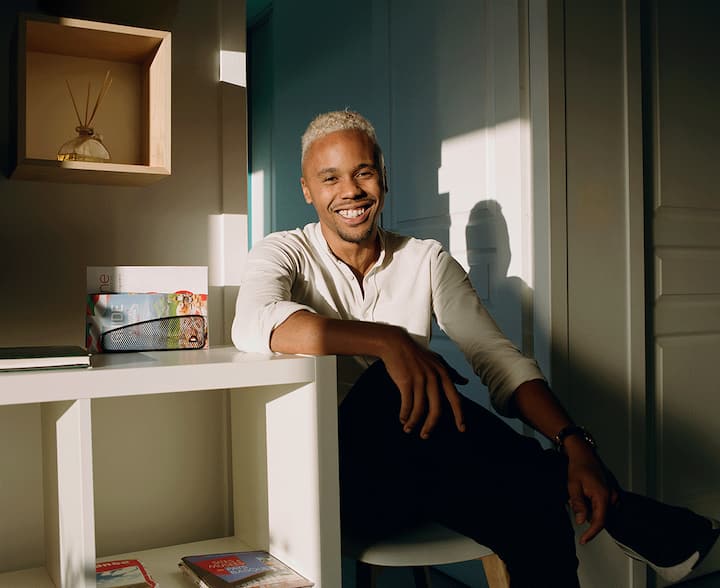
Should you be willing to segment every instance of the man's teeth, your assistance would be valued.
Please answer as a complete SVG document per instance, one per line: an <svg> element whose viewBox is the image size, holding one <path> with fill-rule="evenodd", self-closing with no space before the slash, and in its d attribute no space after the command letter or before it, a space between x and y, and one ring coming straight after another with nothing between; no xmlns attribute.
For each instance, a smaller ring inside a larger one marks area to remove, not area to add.
<svg viewBox="0 0 720 588"><path fill-rule="evenodd" d="M356 218L363 215L365 211L365 208L358 208L356 209L349 209L339 210L337 213L346 218Z"/></svg>

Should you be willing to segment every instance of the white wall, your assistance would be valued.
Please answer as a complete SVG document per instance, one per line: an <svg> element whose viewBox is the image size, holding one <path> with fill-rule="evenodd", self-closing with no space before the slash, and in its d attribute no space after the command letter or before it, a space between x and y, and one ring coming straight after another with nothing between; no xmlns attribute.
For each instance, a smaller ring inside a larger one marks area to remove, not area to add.
<svg viewBox="0 0 720 588"><path fill-rule="evenodd" d="M47 344L84 344L85 267L91 265L211 265L209 215L245 212L244 155L234 162L239 181L231 182L221 147L221 124L232 110L244 116L244 101L219 106L218 51L222 45L221 32L234 28L244 34L244 3L236 3L240 9L222 13L220 0L206 2L150 0L141 4L74 2L50 2L46 5L68 9L64 15L172 31L172 176L146 187L114 187L14 181L0 176L0 248L3 257L0 284L4 309L0 346ZM217 423L225 421L225 395L220 393L196 393L98 402L93 406L95 452L97 555L138 548L138 536L147 547L224 535L229 529L226 440ZM0 571L39 565L43 561L41 479L40 416L39 406L0 408ZM222 344L230 317L224 310L224 291L216 286L210 292L210 343ZM18 11L39 11L34 2L15 0L0 6L0 35L3 47L10 47ZM6 91L0 92L0 136L7 137L13 118ZM143 503L145 486L166 487L168 500L160 504ZM11 79L7 59L0 61L0 87L7 88ZM9 144L4 138L0 147L0 164L7 168ZM153 509L152 526L144 516L146 509Z"/></svg>

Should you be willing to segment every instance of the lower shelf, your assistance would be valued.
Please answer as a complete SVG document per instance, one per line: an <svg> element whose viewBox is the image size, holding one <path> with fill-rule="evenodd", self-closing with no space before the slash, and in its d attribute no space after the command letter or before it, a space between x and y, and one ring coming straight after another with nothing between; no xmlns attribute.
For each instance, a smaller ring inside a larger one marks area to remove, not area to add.
<svg viewBox="0 0 720 588"><path fill-rule="evenodd" d="M0 574L0 588L56 588L46 571L45 568L35 568Z"/></svg>
<svg viewBox="0 0 720 588"><path fill-rule="evenodd" d="M176 545L143 551L126 553L101 557L97 560L104 561L118 559L139 559L161 588L192 588L193 584L179 571L177 564L182 556L207 553L214 553L228 551L245 551L253 548L235 537L226 537L203 541ZM43 567L0 574L0 588L56 588Z"/></svg>

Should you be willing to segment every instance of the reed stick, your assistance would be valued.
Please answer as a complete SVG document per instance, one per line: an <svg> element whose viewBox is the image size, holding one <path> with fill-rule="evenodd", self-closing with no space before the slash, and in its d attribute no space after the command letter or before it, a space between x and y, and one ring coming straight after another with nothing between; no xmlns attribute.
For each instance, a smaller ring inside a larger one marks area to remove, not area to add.
<svg viewBox="0 0 720 588"><path fill-rule="evenodd" d="M86 97L85 114L84 122L83 126L87 128L87 118L89 106L90 93L91 85L89 80L88 85L87 93Z"/></svg>
<svg viewBox="0 0 720 588"><path fill-rule="evenodd" d="M98 108L104 97L112 82L112 78L110 76L110 70L107 70L106 75L104 80L100 91L97 98L89 120L86 126L90 126L94 118Z"/></svg>
<svg viewBox="0 0 720 588"><path fill-rule="evenodd" d="M79 113L71 88L69 81L66 78L66 84L70 95L74 110L75 111L79 126L82 126L82 122Z"/></svg>
<svg viewBox="0 0 720 588"><path fill-rule="evenodd" d="M110 70L107 70L100 91L99 91L93 108L88 118L88 115L90 102L91 84L89 81L88 83L84 116L84 119L81 119L75 98L71 89L70 83L68 79L65 80L68 89L79 126L89 128L92 123L100 105L104 97L112 83L112 78L110 75Z"/></svg>

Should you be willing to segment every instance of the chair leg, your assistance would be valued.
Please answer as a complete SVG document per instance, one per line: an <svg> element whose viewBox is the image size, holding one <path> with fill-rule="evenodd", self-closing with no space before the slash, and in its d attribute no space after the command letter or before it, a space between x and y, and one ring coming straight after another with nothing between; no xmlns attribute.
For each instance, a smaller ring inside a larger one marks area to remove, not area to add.
<svg viewBox="0 0 720 588"><path fill-rule="evenodd" d="M376 588L376 576L377 574L374 566L365 562L360 561L356 561L356 588Z"/></svg>
<svg viewBox="0 0 720 588"><path fill-rule="evenodd" d="M412 567L415 584L415 588L431 588L429 568L428 566L416 566Z"/></svg>
<svg viewBox="0 0 720 588"><path fill-rule="evenodd" d="M501 558L495 554L491 554L482 558L481 559L486 576L489 588L510 588L510 579L505 565Z"/></svg>

